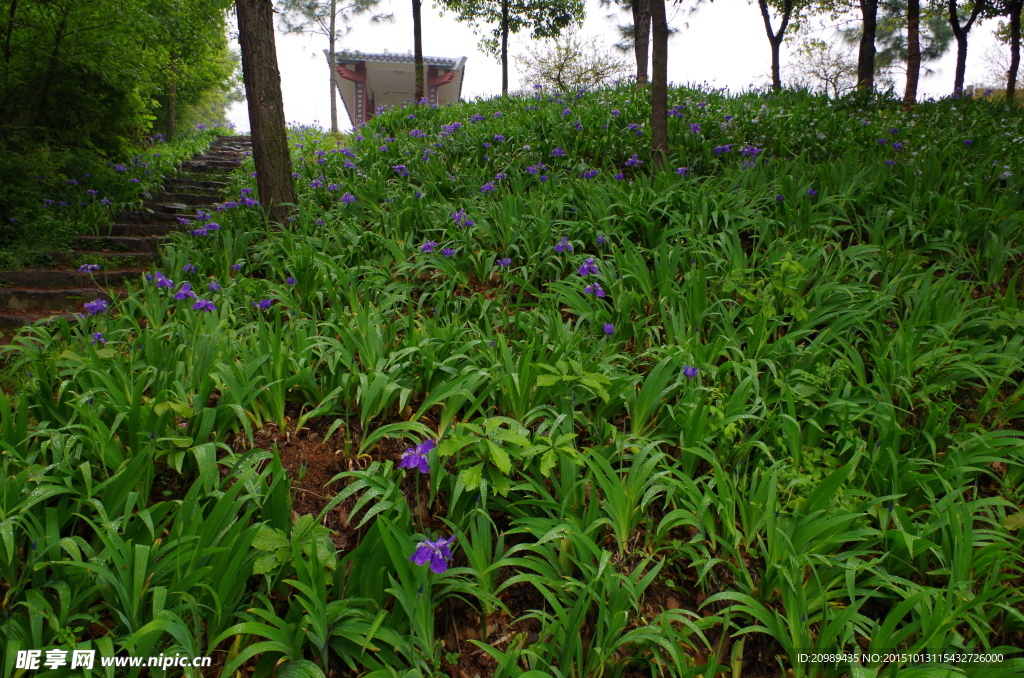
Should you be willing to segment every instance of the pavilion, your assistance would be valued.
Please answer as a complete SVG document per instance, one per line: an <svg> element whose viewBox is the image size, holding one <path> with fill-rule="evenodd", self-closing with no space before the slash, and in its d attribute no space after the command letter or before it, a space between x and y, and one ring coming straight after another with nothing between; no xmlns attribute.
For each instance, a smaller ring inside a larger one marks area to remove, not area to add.
<svg viewBox="0 0 1024 678"><path fill-rule="evenodd" d="M399 105L412 100L415 93L414 58L410 50L407 54L391 53L384 49L384 53L364 53L356 51L335 52L334 78L353 124L357 126L370 120L378 108ZM459 102L465 68L466 57L452 58L423 56L425 94L429 103L438 105Z"/></svg>

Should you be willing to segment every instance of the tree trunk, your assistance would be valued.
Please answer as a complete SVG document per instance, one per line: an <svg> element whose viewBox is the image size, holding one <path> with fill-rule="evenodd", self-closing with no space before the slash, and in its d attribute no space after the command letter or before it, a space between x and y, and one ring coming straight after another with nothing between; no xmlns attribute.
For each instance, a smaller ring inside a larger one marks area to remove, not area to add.
<svg viewBox="0 0 1024 678"><path fill-rule="evenodd" d="M772 59L772 84L774 92L782 90L780 66L780 46L789 22L793 5L793 0L786 0L784 7L781 25L777 33L771 29L771 23L767 0L758 0L766 32L771 45Z"/></svg>
<svg viewBox="0 0 1024 678"><path fill-rule="evenodd" d="M920 0L908 0L908 37L907 48L908 52L907 67L907 78L903 104L904 110L910 110L916 103L921 64L920 37Z"/></svg>
<svg viewBox="0 0 1024 678"><path fill-rule="evenodd" d="M968 47L968 42L966 33L956 37L957 49L953 91L956 96L962 95L965 77L967 51Z"/></svg>
<svg viewBox="0 0 1024 678"><path fill-rule="evenodd" d="M292 165L288 146L274 35L271 0L236 0L236 7L243 76L248 106L259 197L263 209L273 221L286 226L288 214L297 202L292 176Z"/></svg>
<svg viewBox="0 0 1024 678"><path fill-rule="evenodd" d="M957 54L954 83L954 95L959 96L962 92L964 83L968 45L968 35L975 20L986 4L984 0L975 0L971 13L966 23L961 26L958 15L957 6L957 0L948 0L949 22L957 42Z"/></svg>
<svg viewBox="0 0 1024 678"><path fill-rule="evenodd" d="M415 80L415 102L418 104L424 96L424 83L422 41L421 0L412 0L412 4L414 35L414 58Z"/></svg>
<svg viewBox="0 0 1024 678"><path fill-rule="evenodd" d="M509 20L509 13L508 0L502 0L501 7L501 53L502 75L502 96L506 96L508 92L508 42Z"/></svg>
<svg viewBox="0 0 1024 678"><path fill-rule="evenodd" d="M176 83L174 79L174 74L172 73L172 80L168 88L168 98L167 121L166 130L168 142L172 141L176 133Z"/></svg>
<svg viewBox="0 0 1024 678"><path fill-rule="evenodd" d="M652 28L652 74L651 91L652 113L651 120L653 161L656 167L664 169L668 149L667 132L667 50L668 30L665 5L666 0L650 0Z"/></svg>
<svg viewBox="0 0 1024 678"><path fill-rule="evenodd" d="M11 41L14 28L14 24L18 1L19 0L12 0L9 9L8 23L4 40L3 59L5 64L9 64L11 59Z"/></svg>
<svg viewBox="0 0 1024 678"><path fill-rule="evenodd" d="M177 66L176 55L172 52L170 56L168 94L167 92L168 102L166 131L168 143L174 139L176 132L176 106L177 82L178 70Z"/></svg>
<svg viewBox="0 0 1024 678"><path fill-rule="evenodd" d="M648 65L651 30L651 17L650 0L633 0L631 5L634 21L634 48L636 63L636 82L638 87L645 87L648 83Z"/></svg>
<svg viewBox="0 0 1024 678"><path fill-rule="evenodd" d="M332 133L338 133L338 118L335 73L335 48L337 8L337 0L331 0L331 13L329 25L330 34L329 39L329 57L330 84L329 86L330 100L331 129Z"/></svg>
<svg viewBox="0 0 1024 678"><path fill-rule="evenodd" d="M869 94L873 91L874 79L875 41L877 22L877 14L878 4L877 0L860 0L860 6L863 20L861 41L859 46L858 61L857 88L863 93Z"/></svg>
<svg viewBox="0 0 1024 678"><path fill-rule="evenodd" d="M1007 101L1014 101L1020 58L1021 28L1021 15L1024 2L1019 0L1011 7L1010 18L1010 47L1011 55L1010 64L1007 81L1006 94Z"/></svg>

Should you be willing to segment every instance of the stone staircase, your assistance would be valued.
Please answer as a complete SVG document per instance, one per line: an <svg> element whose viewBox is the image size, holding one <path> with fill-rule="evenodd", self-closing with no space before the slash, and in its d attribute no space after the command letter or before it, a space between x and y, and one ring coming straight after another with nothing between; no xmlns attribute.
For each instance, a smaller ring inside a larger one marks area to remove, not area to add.
<svg viewBox="0 0 1024 678"><path fill-rule="evenodd" d="M223 136L217 138L204 153L182 164L183 177L166 179L163 191L154 195L139 211L119 211L114 223L101 227L98 235L75 236L72 251L50 253L55 266L48 270L35 269L0 271L0 328L15 328L48 318L80 312L84 303L100 298L110 301L114 295L122 296L126 281L139 279L159 257L159 248L172 231L201 227L201 220L194 225L181 224L180 218L196 219L197 210L208 210L219 201L227 185L223 179L242 162L251 149L250 136ZM78 271L81 260L100 262L101 269L93 273Z"/></svg>

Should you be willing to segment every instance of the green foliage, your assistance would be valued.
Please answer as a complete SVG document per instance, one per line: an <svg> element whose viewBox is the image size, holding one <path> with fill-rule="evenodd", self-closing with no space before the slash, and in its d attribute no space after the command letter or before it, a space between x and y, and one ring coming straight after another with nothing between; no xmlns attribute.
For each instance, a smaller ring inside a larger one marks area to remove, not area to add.
<svg viewBox="0 0 1024 678"><path fill-rule="evenodd" d="M1019 660L971 669L874 662L856 666L802 663L803 652L1011 652L1021 629L1024 450L1024 340L1021 336L1021 112L984 101L942 101L904 113L896 101L829 100L800 91L727 97L690 88L671 91L670 164L688 171L651 171L644 138L647 104L625 85L567 98L516 98L385 113L339 145L316 129L294 129L301 205L290 230L270 227L255 206L225 207L208 235L176 234L159 264L176 288L142 282L104 314L29 328L2 349L10 391L0 398L0 572L5 587L0 632L8 649L96 648L107 654L212 654L222 674L420 676L452 672L471 655L494 676L742 675L769 662L793 676L1014 675ZM413 563L414 552L442 540L451 547L443 570ZM208 314L173 296L184 281L217 307ZM426 473L401 461L430 442ZM234 195L253 186L248 163L230 181Z"/></svg>

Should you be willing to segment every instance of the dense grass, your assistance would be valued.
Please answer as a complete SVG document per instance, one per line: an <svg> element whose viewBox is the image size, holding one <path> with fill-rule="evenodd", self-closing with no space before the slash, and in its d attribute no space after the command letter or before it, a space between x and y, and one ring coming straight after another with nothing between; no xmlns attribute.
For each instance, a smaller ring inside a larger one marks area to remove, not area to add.
<svg viewBox="0 0 1024 678"><path fill-rule="evenodd" d="M311 128L293 132L301 204L289 231L267 227L256 207L231 202L200 235L182 234L164 254L162 273L107 313L26 332L6 357L25 385L0 401L4 485L0 507L0 578L7 583L0 632L9 650L57 648L214 656L208 675L230 675L247 663L255 676L278 675L710 676L982 676L1021 675L1022 659L993 664L864 661L853 667L800 660L801 652L1009 652L1024 644L1021 482L1024 477L1024 311L1021 307L1023 114L985 102L942 101L903 114L892 101L865 108L799 93L725 95L686 89L671 91L671 160L660 172L649 156L648 107L632 88L550 98L493 100L439 109L408 108L381 115L344 145ZM450 560L439 550L433 570L410 561L422 541L453 537ZM235 178L239 199L252 193L251 166Z"/></svg>

